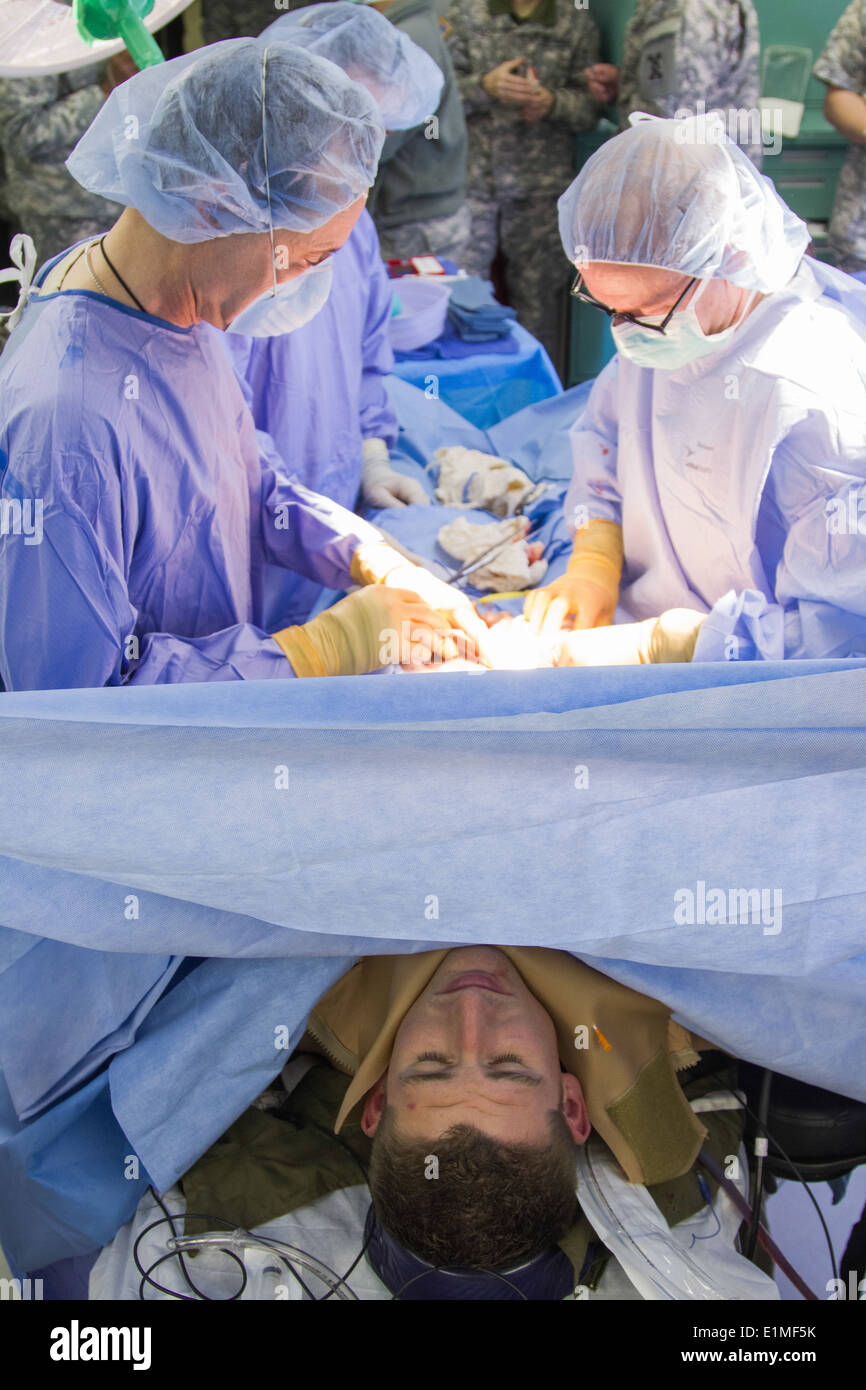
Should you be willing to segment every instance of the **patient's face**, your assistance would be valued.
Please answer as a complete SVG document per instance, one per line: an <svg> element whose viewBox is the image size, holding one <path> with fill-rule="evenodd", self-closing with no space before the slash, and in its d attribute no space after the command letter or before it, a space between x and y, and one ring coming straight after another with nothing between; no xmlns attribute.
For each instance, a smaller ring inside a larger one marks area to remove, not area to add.
<svg viewBox="0 0 866 1390"><path fill-rule="evenodd" d="M577 1142L585 1140L589 1127L578 1081L560 1070L555 1030L550 1015L529 990L507 956L495 947L467 947L449 951L426 988L404 1018L396 1035L388 1072L367 1097L362 1122L367 1135L375 1133L386 1100L393 1109L399 1134L406 1139L434 1138L456 1124L469 1124L506 1142L543 1143L548 1133L548 1111L561 1108Z"/></svg>

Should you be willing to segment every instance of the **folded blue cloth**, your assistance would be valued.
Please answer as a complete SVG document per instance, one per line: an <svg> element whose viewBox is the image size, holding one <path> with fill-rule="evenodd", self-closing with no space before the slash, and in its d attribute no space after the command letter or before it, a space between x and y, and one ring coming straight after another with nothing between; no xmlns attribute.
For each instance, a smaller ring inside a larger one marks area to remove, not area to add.
<svg viewBox="0 0 866 1390"><path fill-rule="evenodd" d="M484 341L503 336L510 331L511 321L516 318L515 310L496 301L489 284L477 277L467 277L454 283L449 300L448 319L460 336L467 341Z"/></svg>
<svg viewBox="0 0 866 1390"><path fill-rule="evenodd" d="M504 335L492 337L485 335L480 344L458 334L455 326L447 320L445 327L438 338L420 348L409 351L395 350L395 358L396 362L411 361L425 361L433 358L446 359L455 359L472 356L480 352L502 354L517 354L520 350L520 345L513 333L509 332Z"/></svg>

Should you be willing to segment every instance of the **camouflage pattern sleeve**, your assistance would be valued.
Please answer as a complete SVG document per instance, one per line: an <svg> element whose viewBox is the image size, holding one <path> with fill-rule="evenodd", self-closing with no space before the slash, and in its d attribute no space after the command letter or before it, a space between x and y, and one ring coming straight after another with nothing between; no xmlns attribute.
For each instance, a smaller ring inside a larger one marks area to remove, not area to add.
<svg viewBox="0 0 866 1390"><path fill-rule="evenodd" d="M707 89L706 103L709 110L720 108L741 113L736 136L740 148L760 167L763 153L759 116L761 46L759 20L752 0L729 0L722 23L716 85ZM709 0L702 0L702 4L707 5Z"/></svg>
<svg viewBox="0 0 866 1390"><path fill-rule="evenodd" d="M760 90L760 38L758 17L752 0L643 0L628 27L620 78L619 106L624 125L630 112L640 110L670 118L680 111L723 110L744 112L744 137L737 139L744 151L758 163L761 155L760 137L754 144L751 138L760 127L756 111Z"/></svg>
<svg viewBox="0 0 866 1390"><path fill-rule="evenodd" d="M823 50L813 69L815 77L830 85L866 95L866 0L855 0L849 5L830 34Z"/></svg>
<svg viewBox="0 0 866 1390"><path fill-rule="evenodd" d="M247 36L258 36L266 26L274 21L285 6L274 7L273 0L202 0L201 10L203 43L207 45L223 40ZM291 4L290 9L300 8L298 4Z"/></svg>
<svg viewBox="0 0 866 1390"><path fill-rule="evenodd" d="M467 116L477 111L490 109L493 102L481 86L481 78L495 63L482 62L483 55L487 50L487 45L483 50L477 41L478 36L471 22L467 8L457 0L450 8L448 14L449 31L447 35L447 41L456 75L458 89L464 105L464 111Z"/></svg>
<svg viewBox="0 0 866 1390"><path fill-rule="evenodd" d="M0 142L7 154L17 161L40 162L57 162L65 159L93 119L105 100L105 95L99 85L92 84L64 94L62 78L57 76L35 78L0 79Z"/></svg>
<svg viewBox="0 0 866 1390"><path fill-rule="evenodd" d="M600 45L598 28L586 11L577 11L574 16L575 28L572 51L566 82L562 85L551 88L555 98L555 104L549 120L566 123L570 129L576 131L588 129L594 126L602 110L601 105L591 96L584 75L584 69L596 63L599 57Z"/></svg>
<svg viewBox="0 0 866 1390"><path fill-rule="evenodd" d="M629 20L626 28L620 65L618 103L624 122L631 111L641 109L638 94L638 73L641 50L643 42L643 25L639 11Z"/></svg>

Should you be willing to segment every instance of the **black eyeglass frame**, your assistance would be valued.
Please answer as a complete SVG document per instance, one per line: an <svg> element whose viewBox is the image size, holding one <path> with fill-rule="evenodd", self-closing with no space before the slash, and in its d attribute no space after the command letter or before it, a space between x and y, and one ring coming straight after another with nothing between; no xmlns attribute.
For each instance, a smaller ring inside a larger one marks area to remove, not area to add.
<svg viewBox="0 0 866 1390"><path fill-rule="evenodd" d="M578 300L602 311L611 319L618 318L635 325L663 335L675 312L685 297L700 278L696 276L691 278L669 311L661 324L651 324L629 312L618 311L607 306L587 292L578 288L583 276L582 272L578 271L570 292Z"/></svg>

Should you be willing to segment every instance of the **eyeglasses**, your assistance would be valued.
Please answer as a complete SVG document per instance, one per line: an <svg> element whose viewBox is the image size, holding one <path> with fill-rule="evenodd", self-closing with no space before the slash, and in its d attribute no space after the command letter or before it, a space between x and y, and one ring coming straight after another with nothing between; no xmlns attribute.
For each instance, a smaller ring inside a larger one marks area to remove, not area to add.
<svg viewBox="0 0 866 1390"><path fill-rule="evenodd" d="M700 277L692 277L660 324L654 324L640 318L629 312L618 311L600 302L587 292L579 288L583 277L582 272L578 272L571 290L571 294L580 301L600 310L606 314L610 319L618 318L649 330L664 334L666 329L679 305Z"/></svg>

